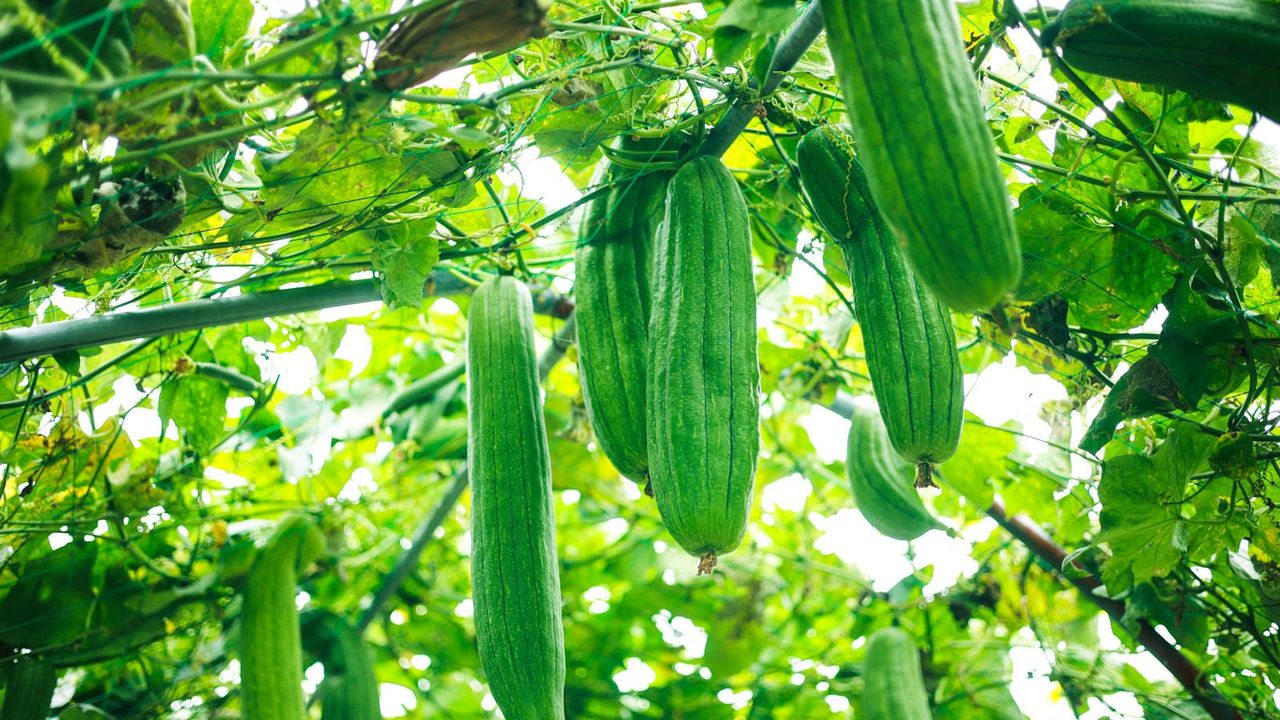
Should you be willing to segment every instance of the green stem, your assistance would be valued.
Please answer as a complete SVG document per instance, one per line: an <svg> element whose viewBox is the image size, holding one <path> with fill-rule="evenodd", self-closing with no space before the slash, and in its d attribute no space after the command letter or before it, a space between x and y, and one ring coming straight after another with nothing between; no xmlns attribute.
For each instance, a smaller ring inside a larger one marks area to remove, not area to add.
<svg viewBox="0 0 1280 720"><path fill-rule="evenodd" d="M195 367L195 373L202 376L221 381L229 387L249 396L255 396L262 391L264 386L258 381L234 369L213 363L203 362L196 362Z"/></svg>
<svg viewBox="0 0 1280 720"><path fill-rule="evenodd" d="M553 21L548 24L556 30L568 32L578 32L636 37L662 45L669 45L678 43L678 37L662 38L651 32L618 26L575 22Z"/></svg>
<svg viewBox="0 0 1280 720"><path fill-rule="evenodd" d="M359 280L269 291L231 297L207 298L139 310L123 311L0 332L0 362L18 361L135 339L154 338L205 328L248 322L274 316L287 315L382 300L379 288L375 280ZM473 288L444 270L431 273L424 287L424 295L438 297L472 292ZM573 303L557 292L538 293L535 299L535 312L565 318L573 309ZM62 389L29 399L0 402L0 410L20 407L55 397L67 390ZM78 383L87 382L113 364L127 358L149 344L144 342L119 356L110 364L102 366L78 379Z"/></svg>
<svg viewBox="0 0 1280 720"><path fill-rule="evenodd" d="M386 417L413 407L428 400L447 384L461 377L465 370L465 361L459 360L442 366L425 377L418 380L409 385L392 397L383 411L382 416Z"/></svg>
<svg viewBox="0 0 1280 720"><path fill-rule="evenodd" d="M775 91L785 76L795 65L824 28L820 1L812 0L801 15L779 42L771 62L764 86L757 91L741 94L708 135L699 151L702 155L719 156L723 155L752 119L760 98L766 97Z"/></svg>

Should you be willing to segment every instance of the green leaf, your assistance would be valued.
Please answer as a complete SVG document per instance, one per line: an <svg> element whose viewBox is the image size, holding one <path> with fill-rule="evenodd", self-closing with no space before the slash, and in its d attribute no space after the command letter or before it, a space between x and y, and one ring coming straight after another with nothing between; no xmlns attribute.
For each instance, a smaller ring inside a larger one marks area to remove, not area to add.
<svg viewBox="0 0 1280 720"><path fill-rule="evenodd" d="M1180 645L1191 649L1198 653L1204 653L1209 639L1209 620L1207 610L1190 594L1177 590L1163 595L1152 583L1143 583L1135 586L1125 601L1125 611L1121 622L1132 635L1137 635L1139 619L1146 619L1153 625L1162 625L1172 633Z"/></svg>
<svg viewBox="0 0 1280 720"><path fill-rule="evenodd" d="M716 23L713 35L713 42L717 61L722 65L730 65L741 59L754 38L765 36L783 31L794 21L797 15L794 0L733 0L727 9L721 14Z"/></svg>
<svg viewBox="0 0 1280 720"><path fill-rule="evenodd" d="M1083 489L1063 494L1064 489L1071 486L1070 476L1056 474L1047 470L1044 454L1036 457L1038 466L1018 464L1011 474L1011 479L999 489L1009 515L1024 514L1041 524L1055 528L1055 535L1066 537L1076 537L1075 533L1086 531L1090 527L1088 512L1094 502ZM1046 502L1044 498L1055 498L1056 502Z"/></svg>
<svg viewBox="0 0 1280 720"><path fill-rule="evenodd" d="M150 0L135 6L130 21L133 37L133 60L142 70L161 70L189 62L194 52L195 37L189 8L186 0Z"/></svg>
<svg viewBox="0 0 1280 720"><path fill-rule="evenodd" d="M253 15L253 6L251 0L191 0L192 21L195 32L196 52L207 55L216 65L223 59L228 47L243 38L248 31Z"/></svg>
<svg viewBox="0 0 1280 720"><path fill-rule="evenodd" d="M1258 237L1259 243L1264 246L1264 260L1270 272L1273 288L1280 288L1280 206L1259 204L1249 215L1250 227Z"/></svg>
<svg viewBox="0 0 1280 720"><path fill-rule="evenodd" d="M1096 453L1111 440L1119 423L1127 419L1140 418L1163 412L1192 409L1195 403L1182 393L1175 372L1165 361L1165 354L1154 349L1133 364L1109 391L1099 412L1091 423L1080 443L1080 448L1088 452ZM1200 383L1203 390L1202 379L1188 376L1204 364L1195 358L1174 353L1168 358L1185 371L1183 381ZM1182 365L1183 360L1190 361Z"/></svg>
<svg viewBox="0 0 1280 720"><path fill-rule="evenodd" d="M337 61L340 44L331 42L318 43L307 42L314 33L330 31L328 25L335 20L325 12L333 6L326 4L316 7L309 4L306 9L286 20L269 17L262 30L262 34L276 38L277 42L261 60L269 63L273 71L284 75L320 75L331 69ZM296 84L287 80L268 82L269 87L279 90L292 90ZM285 60L277 62L271 59L273 55L288 53ZM298 45L306 45L300 52Z"/></svg>
<svg viewBox="0 0 1280 720"><path fill-rule="evenodd" d="M591 161L597 148L627 128L627 117L607 112L603 109L594 111L584 105L573 109L565 108L546 115L532 127L532 132L542 155L554 157L568 165Z"/></svg>
<svg viewBox="0 0 1280 720"><path fill-rule="evenodd" d="M1157 342L1115 383L1081 443L1081 448L1096 453L1110 440L1117 424L1126 419L1139 418L1175 410L1192 411L1209 388L1217 386L1219 395L1231 390L1233 347L1232 338L1238 336L1239 320L1233 314L1210 307L1201 292L1193 289L1194 273L1186 273L1164 300L1169 313Z"/></svg>
<svg viewBox="0 0 1280 720"><path fill-rule="evenodd" d="M947 702L937 706L934 714L935 720L1023 720L1024 716L1010 692L1011 666L1008 656L1008 648L997 644L979 644L963 656L955 647L947 655L951 665L940 679L936 696L946 698Z"/></svg>
<svg viewBox="0 0 1280 720"><path fill-rule="evenodd" d="M89 626L84 630L81 640L61 661L69 663L82 663L93 657L120 654L158 639L166 634L165 616L186 590L153 585L142 576L135 577L125 566L116 565L104 569L100 585L94 589L99 598L110 598L112 602L100 602L95 604ZM173 547L165 543L150 542L145 537L134 541L151 557L161 553L172 555ZM210 576L198 579L192 589L191 597L198 602L200 592L207 590L214 578Z"/></svg>
<svg viewBox="0 0 1280 720"><path fill-rule="evenodd" d="M440 135L454 139L464 150L473 151L484 149L494 144L496 140L493 136L482 130L464 125L458 125L438 130Z"/></svg>
<svg viewBox="0 0 1280 720"><path fill-rule="evenodd" d="M1054 207L1060 210L1070 208L1074 211L1105 218L1113 213L1117 203L1109 188L1078 179L1075 174L1088 175L1098 179L1114 172L1114 159L1094 148L1092 144L1060 127L1055 134L1051 159L1052 164L1070 173L1065 175L1059 172L1035 170L1034 174L1041 179L1040 190L1050 197ZM1121 178L1129 180L1128 169L1139 164L1130 162ZM1125 184L1137 186L1137 182L1132 181Z"/></svg>
<svg viewBox="0 0 1280 720"><path fill-rule="evenodd" d="M1257 275L1269 246L1262 233L1264 227L1271 219L1267 216L1274 211L1273 207L1263 203L1252 204L1248 215L1233 207L1226 210L1226 221L1221 233L1224 253L1223 262L1232 281L1239 287L1247 286ZM1203 230L1212 235L1217 235L1219 228L1218 217L1216 213L1203 224Z"/></svg>
<svg viewBox="0 0 1280 720"><path fill-rule="evenodd" d="M418 191L446 205L464 204L474 197L473 183L460 172L461 165L454 153L436 144L433 136L425 142L420 125L411 118L399 123L386 122L376 125L313 123L299 134L291 153L258 155L259 173L265 187L263 211L274 234L315 226L327 227L336 218L357 216L377 206L401 203ZM261 226L252 214L232 221L241 232L257 231Z"/></svg>
<svg viewBox="0 0 1280 720"><path fill-rule="evenodd" d="M1221 342L1238 334L1238 320L1233 313L1211 307L1206 301L1204 295L1193 286L1194 273L1187 273L1180 280L1166 300L1169 315L1162 329L1160 341L1176 340L1189 345L1205 346Z"/></svg>
<svg viewBox="0 0 1280 720"><path fill-rule="evenodd" d="M30 12L19 22L14 2L5 2L5 22L0 34L0 52L16 51L13 57L6 57L5 65L48 76L81 79L101 79L127 75L132 68L130 52L134 42L130 19L119 7L113 8L109 0L65 0L56 3L45 0L32 8L48 14L40 20L33 20ZM57 96L65 92L52 83L47 87L26 84L23 89L34 94ZM32 32L32 25L38 28L63 26L58 33Z"/></svg>
<svg viewBox="0 0 1280 720"><path fill-rule="evenodd" d="M103 711L91 705L85 704L75 704L65 708L58 714L58 720L113 720L112 717Z"/></svg>
<svg viewBox="0 0 1280 720"><path fill-rule="evenodd" d="M763 45L755 55L751 68L751 75L758 85L767 83L778 42L779 35L771 35L765 41Z"/></svg>
<svg viewBox="0 0 1280 720"><path fill-rule="evenodd" d="M1185 93L1126 81L1113 80L1114 87L1124 102L1117 106L1117 110L1122 110L1129 116L1130 126L1145 138L1150 138L1154 145L1170 153L1183 154L1195 151L1199 144L1192 142L1191 125L1209 120L1230 120L1229 113L1221 103L1196 98Z"/></svg>
<svg viewBox="0 0 1280 720"><path fill-rule="evenodd" d="M716 618L717 628L723 630L708 639L703 661L716 677L730 677L750 667L758 658L762 649L768 644L770 639L759 621L760 609L756 598L746 597L732 602L718 612Z"/></svg>
<svg viewBox="0 0 1280 720"><path fill-rule="evenodd" d="M98 551L98 544L76 540L41 556L22 561L11 568L19 578L0 603L0 617L8 619L0 625L0 640L15 647L39 648L68 642L82 633L94 599L93 570Z"/></svg>
<svg viewBox="0 0 1280 720"><path fill-rule="evenodd" d="M1187 528L1182 518L1182 504L1188 480L1207 460L1215 445L1215 439L1197 429L1178 427L1151 456L1133 454L1112 458L1105 463L1098 491L1102 507L1100 540L1109 544L1113 555L1104 567L1103 579L1112 595L1139 583L1170 574L1179 563L1187 547Z"/></svg>
<svg viewBox="0 0 1280 720"><path fill-rule="evenodd" d="M1144 720L1211 720L1212 716L1208 714L1200 703L1193 699L1178 698L1171 701L1151 699L1138 695L1138 703L1142 710Z"/></svg>
<svg viewBox="0 0 1280 720"><path fill-rule="evenodd" d="M984 510L991 505L995 495L995 481L1007 475L1007 457L1016 447L1015 436L1003 429L987 425L975 416L967 413L959 447L954 457L941 465L938 469L944 489L956 491L976 505L979 510Z"/></svg>
<svg viewBox="0 0 1280 720"><path fill-rule="evenodd" d="M225 404L229 394L227 385L217 380L195 375L186 375L173 378L162 387L158 407L158 413L164 427L171 420L177 425L185 442L201 455L207 454L223 438L226 413Z"/></svg>
<svg viewBox="0 0 1280 720"><path fill-rule="evenodd" d="M56 189L48 186L52 170L47 163L28 152L25 146L25 124L7 88L0 85L0 166L0 236L4 237L4 252L0 254L0 277L37 260L57 235L57 217L52 209Z"/></svg>
<svg viewBox="0 0 1280 720"><path fill-rule="evenodd" d="M1075 323L1099 330L1124 330L1141 324L1158 302L1163 291L1170 284L1169 273L1177 266L1149 240L1124 232L1035 185L1022 193L1016 218L1024 257L1024 272L1017 293L1020 298L1032 303L1055 293L1067 301Z"/></svg>
<svg viewBox="0 0 1280 720"><path fill-rule="evenodd" d="M417 307L421 305L425 280L439 259L439 241L433 234L436 224L434 219L425 219L384 225L375 231L371 257L373 268L382 274L384 299L393 307Z"/></svg>
<svg viewBox="0 0 1280 720"><path fill-rule="evenodd" d="M78 377L81 373L81 358L80 354L76 349L55 353L51 356L62 370L73 377Z"/></svg>
<svg viewBox="0 0 1280 720"><path fill-rule="evenodd" d="M761 369L761 383L764 392L789 391L794 395L808 388L812 373L812 369L804 364L810 359L809 353L801 349L772 343L763 339L759 344L759 361Z"/></svg>

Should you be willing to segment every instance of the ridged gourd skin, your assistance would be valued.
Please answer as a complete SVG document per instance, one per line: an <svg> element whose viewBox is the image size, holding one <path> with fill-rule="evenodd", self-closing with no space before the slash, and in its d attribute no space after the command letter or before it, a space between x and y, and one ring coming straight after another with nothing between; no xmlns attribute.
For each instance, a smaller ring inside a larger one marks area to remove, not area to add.
<svg viewBox="0 0 1280 720"><path fill-rule="evenodd" d="M821 0L829 45L854 132L859 141L871 193L918 276L942 302L959 311L984 311L998 304L1017 285L1021 272L1021 258L1014 220L974 78L963 49L954 3L949 0Z"/></svg>
<svg viewBox="0 0 1280 720"><path fill-rule="evenodd" d="M283 518L254 560L245 587L240 621L241 667L241 698L242 716L247 720L301 720L306 714L302 687L303 671L299 619L295 601L298 572L316 560L324 551L324 538L317 526L304 514L290 514Z"/></svg>
<svg viewBox="0 0 1280 720"><path fill-rule="evenodd" d="M670 172L639 173L611 166L602 178L615 189L591 202L580 229L575 261L575 291L579 364L587 410L601 449L622 475L642 484L648 479L646 364L653 254ZM643 144L625 141L622 148L638 150Z"/></svg>
<svg viewBox="0 0 1280 720"><path fill-rule="evenodd" d="M563 720L565 665L560 592L552 499L552 478L534 345L533 307L529 289L515 277L503 276L487 280L474 294L469 311L467 362L469 405L469 465L472 495L472 573L475 626L480 658L494 698L508 720Z"/></svg>
<svg viewBox="0 0 1280 720"><path fill-rule="evenodd" d="M44 720L49 716L57 680L56 670L50 665L40 660L27 658L21 662L6 664L4 673L5 689L3 704L0 708L0 718L7 720Z"/></svg>
<svg viewBox="0 0 1280 720"><path fill-rule="evenodd" d="M883 535L903 541L914 540L930 530L943 527L924 506L913 483L916 468L897 455L890 443L879 413L871 408L855 405L847 443L846 470L856 506L866 520Z"/></svg>
<svg viewBox="0 0 1280 720"><path fill-rule="evenodd" d="M1071 0L1045 31L1043 40L1060 48L1067 63L1075 69L1123 80L1161 85L1255 110L1274 120L1280 120L1280 5L1272 0Z"/></svg>
<svg viewBox="0 0 1280 720"><path fill-rule="evenodd" d="M864 687L861 699L858 720L931 720L928 698L922 675L918 650L913 640L904 630L896 627L887 627L874 633L868 643L864 664Z"/></svg>
<svg viewBox="0 0 1280 720"><path fill-rule="evenodd" d="M668 531L686 551L703 559L699 570L709 572L718 556L734 550L743 538L750 510L759 443L759 373L757 357L756 306L748 212L745 200L734 178L718 158L703 156L684 165L671 180L657 246L649 350L649 452L651 481L656 503Z"/></svg>
<svg viewBox="0 0 1280 720"><path fill-rule="evenodd" d="M914 275L871 195L867 176L853 149L853 139L844 130L826 126L809 131L797 146L797 160L803 185L823 228L836 240L845 254L871 382L890 442L899 455L917 465L921 484L928 485L932 466L951 457L957 449L963 424L963 377L950 313Z"/></svg>
<svg viewBox="0 0 1280 720"><path fill-rule="evenodd" d="M325 675L319 687L322 720L379 720L382 716L380 708L379 688L369 651L359 631L340 616L328 611L313 611L302 620L304 647L323 664Z"/></svg>

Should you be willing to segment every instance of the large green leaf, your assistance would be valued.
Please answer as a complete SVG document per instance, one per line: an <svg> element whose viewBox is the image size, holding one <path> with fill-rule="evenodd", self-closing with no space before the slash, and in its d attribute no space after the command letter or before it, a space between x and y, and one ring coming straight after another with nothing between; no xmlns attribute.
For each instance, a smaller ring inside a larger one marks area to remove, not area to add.
<svg viewBox="0 0 1280 720"><path fill-rule="evenodd" d="M195 43L196 51L206 55L215 63L221 62L230 45L238 41L246 34L253 17L253 3L249 0L192 0L191 5L192 22L195 30Z"/></svg>
<svg viewBox="0 0 1280 720"><path fill-rule="evenodd" d="M1100 540L1110 545L1112 556L1104 567L1103 578L1111 595L1119 593L1135 584L1166 576L1176 569L1187 551L1189 529L1183 503L1189 478L1206 462L1214 446L1214 438L1194 428L1178 428L1168 436L1163 444L1150 456L1138 453L1109 458L1105 464L1098 492L1102 504Z"/></svg>
<svg viewBox="0 0 1280 720"><path fill-rule="evenodd" d="M228 386L220 381L206 377L194 375L184 375L175 378L164 385L161 391L157 409L163 426L171 420L176 424L184 439L197 453L204 454L212 450L222 438L226 416L225 403L229 394Z"/></svg>

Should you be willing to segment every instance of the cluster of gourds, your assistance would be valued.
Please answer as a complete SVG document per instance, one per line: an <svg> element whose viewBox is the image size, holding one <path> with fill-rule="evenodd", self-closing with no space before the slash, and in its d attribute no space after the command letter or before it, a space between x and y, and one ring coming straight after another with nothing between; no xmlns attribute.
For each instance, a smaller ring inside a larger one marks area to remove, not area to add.
<svg viewBox="0 0 1280 720"><path fill-rule="evenodd" d="M797 146L797 167L817 220L845 253L878 411L854 409L846 467L861 512L883 534L907 541L939 526L912 487L930 485L933 467L956 452L963 422L962 377L950 311L981 311L1000 305L1020 280L1021 258L1012 211L952 4L944 0L820 0L853 134L827 125L808 132ZM581 229L575 265L580 372L588 414L600 447L622 474L646 486L672 536L709 573L718 556L738 547L747 526L759 439L755 309L748 210L735 180L718 158L699 155L676 170L610 166L601 178L611 191L592 201ZM564 658L549 468L534 355L530 294L519 281L506 275L487 282L475 295L469 320L470 454L474 511L473 564L477 637L496 702L511 720L563 719ZM1198 3L1181 0L1074 0L1045 34L1072 59L1094 71L1177 86L1186 70L1166 63L1183 48L1121 40L1150 62L1115 61L1117 35L1148 23L1168 38L1164 17L1180 11L1220 29L1233 12L1247 16L1245 33L1280 27L1280 6L1246 0ZM870 719L930 717L916 649L906 632L888 627L874 634L868 646L863 714ZM1209 95L1273 110L1277 78L1249 70ZM653 140L624 139L620 154L633 156L655 150ZM1205 49L1203 72L1232 77Z"/></svg>
<svg viewBox="0 0 1280 720"><path fill-rule="evenodd" d="M717 556L736 548L745 533L758 447L758 367L756 357L755 299L747 205L734 179L718 159L704 156L685 164L678 172L607 170L604 179L614 190L594 201L582 225L575 261L579 358L585 401L602 450L625 476L643 484L654 498L672 535L683 548L702 559L703 572L711 569ZM652 141L627 139L619 151L636 157L662 150Z"/></svg>
<svg viewBox="0 0 1280 720"><path fill-rule="evenodd" d="M718 158L703 155L686 162L675 172L612 165L601 178L611 190L592 201L582 226L575 264L580 372L588 414L601 449L624 475L647 486L672 537L709 573L718 557L741 544L749 515L759 441L755 301L748 208L736 181ZM802 139L797 154L801 175L821 223L845 250L867 348L867 360L884 421L871 412L854 416L850 473L863 508L888 534L910 539L937 525L910 488L912 466L926 482L930 467L956 451L962 419L961 377L950 314L909 267L898 241L916 253L952 304L967 310L995 305L1017 280L1019 257L1010 210L950 8L943 2L906 3L951 24L912 41L928 59L931 74L966 90L965 99L938 110L950 139L930 152L955 172L907 177L903 155L919 151L919 134L938 130L878 122L876 114L853 111L855 128L881 145L865 173L854 156L851 137L835 128L819 128ZM494 698L509 719L563 719L564 657L550 475L533 346L532 304L526 286L508 275L488 280L475 294L469 316L470 465L473 493L473 578L477 640ZM846 52L851 23L835 8L827 8L831 43L842 77L859 79L846 96L885 92L890 81L882 66ZM873 193L897 194L904 182L944 198L931 206L896 205L885 217L877 213ZM909 18L863 30L883 39L883 49L863 44L864 53L899 52ZM952 265L986 256L989 268L958 274L937 260L945 253ZM653 149L652 141L625 140L619 153L633 157ZM889 18L890 13L866 8L858 17ZM959 211L971 222L955 224L942 215Z"/></svg>
<svg viewBox="0 0 1280 720"><path fill-rule="evenodd" d="M609 176L616 189L598 200L583 224L584 241L579 250L578 335L587 402L604 449L631 478L647 482L672 535L710 571L717 555L735 549L745 533L758 447L758 379L754 286L746 203L733 177L718 159L701 156L671 175ZM564 649L548 451L534 348L532 299L525 284L505 274L485 282L474 294L468 316L469 462L472 490L472 558L474 615L480 656L495 700L510 720L563 718Z"/></svg>

